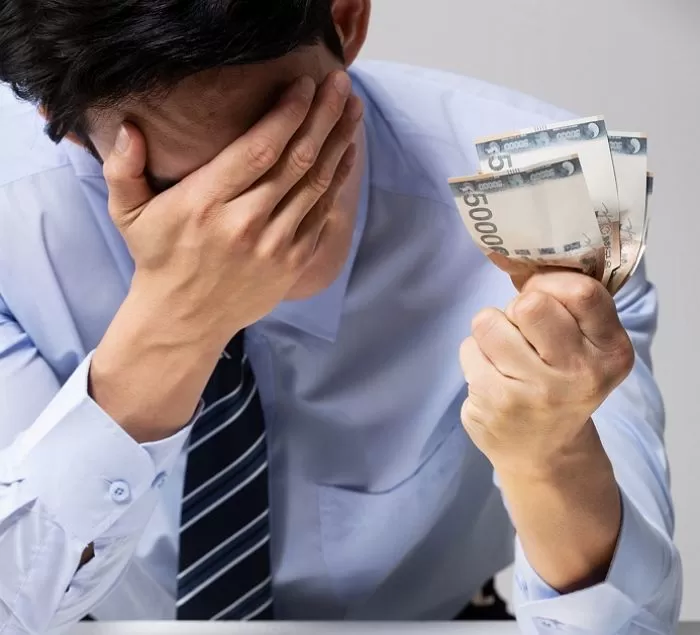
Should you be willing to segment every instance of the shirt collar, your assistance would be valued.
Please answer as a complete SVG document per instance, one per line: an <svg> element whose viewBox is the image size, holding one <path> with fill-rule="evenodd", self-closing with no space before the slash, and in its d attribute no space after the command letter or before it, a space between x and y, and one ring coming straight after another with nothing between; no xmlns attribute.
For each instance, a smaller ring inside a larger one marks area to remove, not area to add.
<svg viewBox="0 0 700 635"><path fill-rule="evenodd" d="M320 293L308 299L296 301L283 301L264 319L282 322L315 336L331 342L335 341L340 325L347 288L357 256L367 219L369 205L370 183L370 146L366 139L365 162L355 227L348 257L340 274L330 286ZM369 102L358 82L355 82L355 92L365 103L365 117L369 116ZM365 124L365 136L367 136L367 128Z"/></svg>

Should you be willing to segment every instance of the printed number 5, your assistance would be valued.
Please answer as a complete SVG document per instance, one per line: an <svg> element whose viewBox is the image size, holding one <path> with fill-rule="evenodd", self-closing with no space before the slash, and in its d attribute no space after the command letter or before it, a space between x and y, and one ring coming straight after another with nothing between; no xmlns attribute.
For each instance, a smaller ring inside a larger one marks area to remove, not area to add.
<svg viewBox="0 0 700 635"><path fill-rule="evenodd" d="M507 162L507 168L512 168L512 161L510 155L494 155L489 158L489 165L490 169L496 172L501 171L505 166Z"/></svg>
<svg viewBox="0 0 700 635"><path fill-rule="evenodd" d="M480 205L488 205L488 201L486 195L473 192L468 193L470 194L465 195L464 200L468 206L473 207Z"/></svg>

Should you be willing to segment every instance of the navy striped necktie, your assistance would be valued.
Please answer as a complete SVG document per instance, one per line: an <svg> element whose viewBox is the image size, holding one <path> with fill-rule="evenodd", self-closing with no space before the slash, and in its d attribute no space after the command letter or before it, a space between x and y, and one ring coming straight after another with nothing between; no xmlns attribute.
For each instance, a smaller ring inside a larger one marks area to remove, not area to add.
<svg viewBox="0 0 700 635"><path fill-rule="evenodd" d="M243 350L243 338L239 333L226 348L203 394L204 407L194 424L189 445L181 516L177 614L179 620L268 620L273 618L269 545L269 525L267 448L263 414L252 370Z"/></svg>

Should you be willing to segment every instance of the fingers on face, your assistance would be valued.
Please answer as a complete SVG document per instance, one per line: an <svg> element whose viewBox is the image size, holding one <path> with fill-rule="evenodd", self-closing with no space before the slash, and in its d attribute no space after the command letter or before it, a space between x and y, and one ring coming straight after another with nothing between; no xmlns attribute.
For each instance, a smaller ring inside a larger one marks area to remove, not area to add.
<svg viewBox="0 0 700 635"><path fill-rule="evenodd" d="M347 97L339 92L332 74L319 91L312 110L276 166L269 170L261 180L230 204L235 213L250 216L250 223L260 232L268 225L264 241L275 245L292 244L301 226L308 227L307 215L322 208L331 208L356 159L356 150L353 143L358 126L363 114L362 101L355 96Z"/></svg>
<svg viewBox="0 0 700 635"><path fill-rule="evenodd" d="M358 123L362 116L363 106L359 98L352 96L348 102L348 106L343 116L326 140L314 163L303 177L291 187L279 201L272 201L279 209L280 213L289 217L284 224L289 227L287 232L290 242L310 210L320 203L327 202L334 203L342 186L349 175L356 159L356 148L353 142Z"/></svg>
<svg viewBox="0 0 700 635"><path fill-rule="evenodd" d="M118 228L128 223L133 218L133 212L155 197L144 175L147 154L146 141L142 133L133 124L125 122L120 130L119 135L124 146L120 152L113 151L104 163L103 174L109 190L109 211Z"/></svg>
<svg viewBox="0 0 700 635"><path fill-rule="evenodd" d="M207 167L204 178L212 182L210 189L216 203L223 204L234 199L255 185L261 185L268 198L272 197L273 208L293 186L311 172L311 179L317 178L313 170L329 136L339 126L342 130L340 136L347 139L337 155L336 165L352 140L348 133L351 104L356 108L355 98L350 98L352 83L347 73L341 71L330 74L318 88L310 77L301 77L284 94L277 105L249 130L215 158ZM322 179L327 172L317 177Z"/></svg>
<svg viewBox="0 0 700 635"><path fill-rule="evenodd" d="M215 181L219 203L231 200L249 188L277 165L288 145L307 119L317 93L316 83L309 77L301 77L285 91L276 107L270 110L260 121L212 160L207 167L208 178Z"/></svg>
<svg viewBox="0 0 700 635"><path fill-rule="evenodd" d="M352 144L341 159L329 188L307 212L307 202L297 201L298 210L294 212L290 211L289 218L285 220L281 215L272 222L265 235L264 239L273 241L285 248L291 247L290 256L294 262L303 264L309 260L316 250L322 233L330 214L332 214L343 186L347 180L357 159L357 148Z"/></svg>
<svg viewBox="0 0 700 635"><path fill-rule="evenodd" d="M320 88L307 118L294 136L279 161L265 176L255 188L265 199L266 207L274 209L294 188L303 188L310 198L319 199L329 188L340 160L354 139L354 135L362 113L362 104L358 98L343 91L335 81L342 77L350 87L350 79L345 73L337 73L329 77Z"/></svg>

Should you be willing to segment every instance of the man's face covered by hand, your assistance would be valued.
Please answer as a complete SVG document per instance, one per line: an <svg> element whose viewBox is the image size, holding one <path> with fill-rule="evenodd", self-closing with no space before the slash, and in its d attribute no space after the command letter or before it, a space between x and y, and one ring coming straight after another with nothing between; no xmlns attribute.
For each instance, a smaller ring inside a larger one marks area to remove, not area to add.
<svg viewBox="0 0 700 635"><path fill-rule="evenodd" d="M88 113L91 127L90 140L100 157L106 159L112 151L121 123L128 122L136 126L145 138L147 150L146 174L155 193L164 191L212 161L277 105L280 97L298 77L310 76L319 88L330 73L352 63L359 52L366 36L369 13L369 0L335 0L334 16L346 58L343 62L322 43L298 49L278 59L257 64L217 68L189 76L169 91L143 98L135 97L114 108L95 110ZM359 126L356 137L358 159L330 214L314 257L286 298L303 299L319 293L337 278L347 259L355 224L364 162L364 128ZM319 154L324 148L308 148L310 153Z"/></svg>

